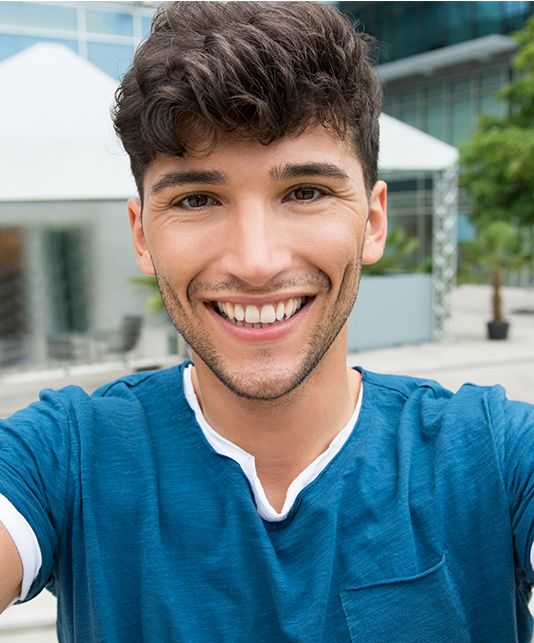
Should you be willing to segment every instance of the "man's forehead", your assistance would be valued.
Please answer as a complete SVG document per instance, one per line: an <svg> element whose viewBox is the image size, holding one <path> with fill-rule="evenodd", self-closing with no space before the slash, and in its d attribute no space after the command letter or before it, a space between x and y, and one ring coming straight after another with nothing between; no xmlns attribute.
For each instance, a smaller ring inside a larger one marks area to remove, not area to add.
<svg viewBox="0 0 534 643"><path fill-rule="evenodd" d="M273 181L283 181L306 176L321 176L336 179L347 179L353 173L348 171L348 166L361 170L361 165L351 146L321 127L309 130L298 136L288 136L266 145L249 139L241 139L234 137L226 137L210 150L181 156L159 155L149 166L146 177L149 183L145 185L152 192L157 192L172 184L201 183L220 185L227 183L235 165L245 158L250 161L246 168L247 172L267 175Z"/></svg>

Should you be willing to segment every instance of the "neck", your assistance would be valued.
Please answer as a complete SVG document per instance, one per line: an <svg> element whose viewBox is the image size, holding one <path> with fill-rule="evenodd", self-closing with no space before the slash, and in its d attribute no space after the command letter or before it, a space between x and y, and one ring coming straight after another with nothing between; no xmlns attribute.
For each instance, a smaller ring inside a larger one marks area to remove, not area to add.
<svg viewBox="0 0 534 643"><path fill-rule="evenodd" d="M360 383L360 373L346 367L346 352L341 341L341 348L334 343L319 364L300 386L277 400L251 400L241 398L226 388L202 361L196 358L192 381L206 421L221 435L255 457L257 473L271 505L278 511L282 509L288 487L295 478L324 451L347 423L355 409Z"/></svg>

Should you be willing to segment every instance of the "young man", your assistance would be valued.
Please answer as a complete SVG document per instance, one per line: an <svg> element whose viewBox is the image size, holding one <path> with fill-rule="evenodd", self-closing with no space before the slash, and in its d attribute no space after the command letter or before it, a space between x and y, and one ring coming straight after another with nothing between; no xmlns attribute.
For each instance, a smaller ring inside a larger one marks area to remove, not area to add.
<svg viewBox="0 0 534 643"><path fill-rule="evenodd" d="M100 389L91 398L76 388L43 393L41 402L1 423L0 440L1 598L5 607L13 599L29 599L48 586L59 598L58 628L60 641L327 642L455 641L529 641L533 631L526 604L534 577L530 558L534 533L534 415L530 406L506 401L500 390L467 386L454 396L433 382L373 374L346 368L346 320L357 295L361 264L379 260L386 237L386 186L377 179L379 89L366 57L369 42L329 6L311 3L185 2L162 6L119 91L114 123L130 156L141 200L128 203L134 243L140 269L157 277L169 314L192 348L194 362L163 371L130 376Z"/></svg>

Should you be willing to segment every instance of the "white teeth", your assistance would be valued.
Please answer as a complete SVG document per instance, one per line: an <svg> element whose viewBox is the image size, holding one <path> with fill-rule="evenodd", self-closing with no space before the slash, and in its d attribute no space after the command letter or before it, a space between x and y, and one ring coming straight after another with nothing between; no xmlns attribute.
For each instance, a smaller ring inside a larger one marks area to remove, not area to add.
<svg viewBox="0 0 534 643"><path fill-rule="evenodd" d="M296 313L306 302L306 297L298 297L296 298L291 298L285 302L281 302L276 305L271 304L267 304L260 307L250 304L245 307L241 304L234 305L229 302L215 302L216 308L230 321L241 326L260 328L274 324L288 319Z"/></svg>
<svg viewBox="0 0 534 643"><path fill-rule="evenodd" d="M269 304L263 306L261 312L260 321L263 323L273 323L276 319L276 315L275 311L274 306Z"/></svg>
<svg viewBox="0 0 534 643"><path fill-rule="evenodd" d="M247 323L254 324L260 322L260 313L257 307L253 305L247 305L245 313L245 319Z"/></svg>
<svg viewBox="0 0 534 643"><path fill-rule="evenodd" d="M293 299L289 299L285 306L285 314L286 318L289 318L294 312L296 308L296 301Z"/></svg>

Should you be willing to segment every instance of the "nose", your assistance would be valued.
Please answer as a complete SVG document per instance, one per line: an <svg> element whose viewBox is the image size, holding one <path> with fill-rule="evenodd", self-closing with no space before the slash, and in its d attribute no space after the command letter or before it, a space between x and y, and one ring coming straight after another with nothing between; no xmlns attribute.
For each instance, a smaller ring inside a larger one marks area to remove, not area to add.
<svg viewBox="0 0 534 643"><path fill-rule="evenodd" d="M228 219L223 241L223 268L227 274L236 277L254 287L260 288L289 269L291 264L291 252L287 236L284 232L283 218L267 205L257 201L249 202L234 210L233 215Z"/></svg>

